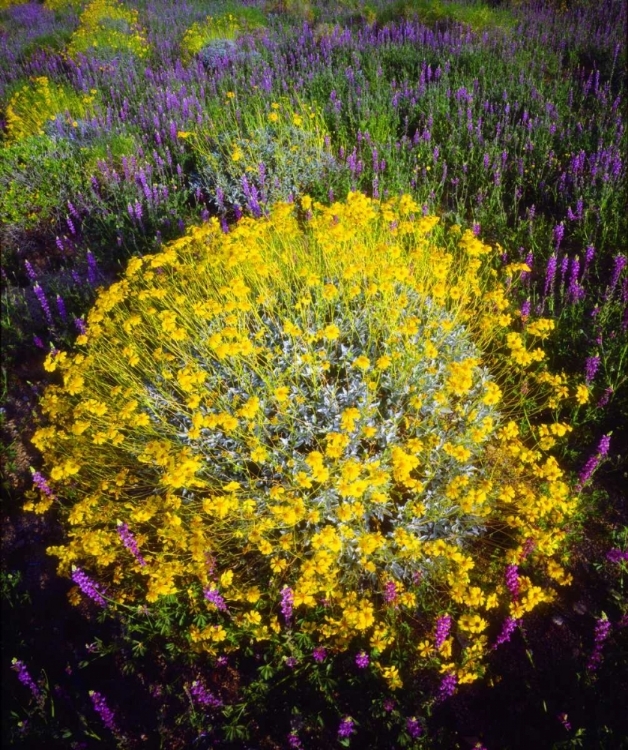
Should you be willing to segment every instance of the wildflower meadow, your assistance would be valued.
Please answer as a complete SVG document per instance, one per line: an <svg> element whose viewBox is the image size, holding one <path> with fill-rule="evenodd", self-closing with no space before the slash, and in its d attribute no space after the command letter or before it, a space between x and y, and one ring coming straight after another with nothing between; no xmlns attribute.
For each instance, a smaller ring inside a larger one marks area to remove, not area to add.
<svg viewBox="0 0 628 750"><path fill-rule="evenodd" d="M371 0L138 0L0 1L0 241L2 248L2 744L22 748L226 748L492 750L628 747L628 268L626 168L626 3L621 0Z"/></svg>

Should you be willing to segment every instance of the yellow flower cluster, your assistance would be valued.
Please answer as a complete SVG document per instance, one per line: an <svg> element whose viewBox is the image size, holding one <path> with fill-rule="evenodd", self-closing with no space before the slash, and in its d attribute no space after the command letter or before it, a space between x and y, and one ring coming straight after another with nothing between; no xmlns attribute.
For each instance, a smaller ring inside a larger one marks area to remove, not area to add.
<svg viewBox="0 0 628 750"><path fill-rule="evenodd" d="M209 16L202 22L195 22L185 33L181 42L181 48L184 59L188 59L198 53L209 43L214 40L220 39L233 40L243 31L249 28L251 23L249 19L240 16L236 16L230 13L215 17Z"/></svg>
<svg viewBox="0 0 628 750"><path fill-rule="evenodd" d="M222 18L216 19L208 16L203 23L197 22L192 25L185 33L180 46L191 55L198 53L209 41L218 38L233 39L237 34L239 30L239 25L233 16L229 15Z"/></svg>
<svg viewBox="0 0 628 750"><path fill-rule="evenodd" d="M79 26L73 34L67 49L68 54L72 57L79 53L95 55L101 52L127 52L140 57L146 56L148 49L148 43L139 24L137 10L129 8L116 0L93 0L85 8L80 17Z"/></svg>
<svg viewBox="0 0 628 750"><path fill-rule="evenodd" d="M70 122L75 123L75 118L82 118L88 112L96 92L92 91L89 95L81 96L68 86L64 86L50 82L46 76L32 78L31 84L23 87L14 93L7 107L7 140L12 143L31 136L44 134L44 126L48 120L53 120L60 114L69 113Z"/></svg>
<svg viewBox="0 0 628 750"><path fill-rule="evenodd" d="M62 385L48 387L41 404L46 420L32 440L42 452L54 492L67 505L68 540L53 549L63 574L79 563L105 580L112 596L142 604L175 594L205 610L212 625L189 630L190 647L213 654L229 633L232 643L275 638L286 624L276 618L282 590L292 591L295 622L328 649L341 651L366 638L375 650L381 675L393 689L403 682L386 649L402 640L416 667L433 664L469 682L481 673L491 609L517 618L552 595L540 582L567 582L559 562L567 523L576 506L556 461L543 451L569 428L559 423L539 428L539 446L528 446L516 425L520 386L533 378L553 396L553 380L536 355L514 370L505 350L516 351L524 333L508 328L509 304L504 285L491 270L492 249L469 233L445 235L408 195L380 203L351 193L346 201L326 207L308 200L306 221L294 205L277 204L267 218L242 220L226 235L215 220L192 229L155 256L131 259L124 278L99 295L76 354L50 353L45 369L62 374ZM441 606L455 614L463 648L451 639L436 650L429 620ZM503 582L503 566L527 555L531 578L521 577L521 598L513 603ZM141 566L115 535L120 520L133 531L146 564ZM231 618L203 598L203 589L223 598ZM497 533L509 549L493 548ZM546 325L538 320L535 336L542 336ZM480 554L484 533L492 540ZM426 611L416 619L417 601Z"/></svg>

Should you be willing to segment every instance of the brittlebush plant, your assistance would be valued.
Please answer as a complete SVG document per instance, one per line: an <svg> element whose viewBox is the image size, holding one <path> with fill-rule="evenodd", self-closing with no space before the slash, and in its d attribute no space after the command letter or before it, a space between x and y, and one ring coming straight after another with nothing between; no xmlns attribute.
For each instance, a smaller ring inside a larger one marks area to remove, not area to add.
<svg viewBox="0 0 628 750"><path fill-rule="evenodd" d="M72 126L77 127L76 120L84 117L92 112L92 104L95 98L96 90L92 89L88 95L81 95L68 86L56 84L43 75L33 79L14 93L7 106L6 136L8 143L14 143L35 135L44 135L46 124L60 116Z"/></svg>
<svg viewBox="0 0 628 750"><path fill-rule="evenodd" d="M576 506L556 460L520 434L517 419L568 395L561 376L548 374L540 345L553 324L546 320L522 322L511 314L507 291L523 265L492 271L494 251L470 232L444 231L406 195L379 204L358 193L326 208L305 197L299 207L279 203L266 218L242 220L226 235L215 220L194 228L157 255L131 259L124 279L101 292L75 354L52 351L45 368L61 374L62 384L48 387L41 404L46 423L34 435L67 527L66 543L49 549L64 576L79 568L94 577L115 607L158 607L161 599L176 600L192 613L182 635L190 649L216 656L267 641L278 655L289 656L298 631L332 654L365 647L390 688L401 687L404 669L439 668L466 683L481 675L489 622L520 617L552 596L551 581L567 582L560 563L567 524ZM437 616L447 612L453 619L452 635L436 647L434 632ZM526 559L515 598L504 584L504 569ZM137 556L121 541L120 524L135 538ZM43 513L53 501L50 492L28 508ZM566 425L546 424L546 440L565 433Z"/></svg>
<svg viewBox="0 0 628 750"><path fill-rule="evenodd" d="M78 26L69 43L67 53L72 57L82 54L98 57L103 55L108 56L118 53L128 53L141 58L147 55L149 47L144 33L139 24L138 10L129 8L116 0L92 0L81 13Z"/></svg>

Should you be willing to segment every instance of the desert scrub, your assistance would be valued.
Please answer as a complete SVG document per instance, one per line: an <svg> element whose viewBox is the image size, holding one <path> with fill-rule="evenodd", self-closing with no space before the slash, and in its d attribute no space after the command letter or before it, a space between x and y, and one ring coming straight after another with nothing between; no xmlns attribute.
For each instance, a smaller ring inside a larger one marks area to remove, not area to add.
<svg viewBox="0 0 628 750"><path fill-rule="evenodd" d="M568 582L561 564L567 525L576 505L556 460L519 432L518 419L570 395L561 378L546 371L541 343L553 324L544 318L522 324L509 307L507 287L525 266L509 266L501 279L491 267L494 250L457 226L447 234L406 195L381 204L356 192L326 208L304 196L300 206L279 203L266 218L244 218L226 235L214 219L166 246L159 255L131 259L124 279L99 295L74 354L52 350L44 366L61 380L48 388L41 404L45 419L32 440L43 453L44 466L27 509L43 513L55 502L66 520L67 541L48 550L59 558L59 570L102 606L149 612L176 600L190 617L181 616L180 647L215 656L266 643L277 664L300 655L302 639L329 655L365 650L390 689L400 688L405 676L424 668L440 669L452 684L472 681L482 674L484 657L504 621L510 628L539 603L552 599L552 582ZM569 427L551 422L546 429L557 438Z"/></svg>

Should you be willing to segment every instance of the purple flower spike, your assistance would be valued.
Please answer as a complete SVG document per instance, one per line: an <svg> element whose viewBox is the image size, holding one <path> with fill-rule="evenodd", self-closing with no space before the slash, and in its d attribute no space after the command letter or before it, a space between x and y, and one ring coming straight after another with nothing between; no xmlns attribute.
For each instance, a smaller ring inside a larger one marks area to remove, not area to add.
<svg viewBox="0 0 628 750"><path fill-rule="evenodd" d="M124 545L135 557L141 566L145 566L146 562L140 553L138 547L137 542L126 523L119 523L117 529L120 537Z"/></svg>
<svg viewBox="0 0 628 750"><path fill-rule="evenodd" d="M506 568L505 581L508 588L514 601L518 598L520 588L518 572L518 565L508 565Z"/></svg>
<svg viewBox="0 0 628 750"><path fill-rule="evenodd" d="M53 324L52 316L48 301L45 294L43 290L38 283L35 283L33 290L39 302L46 319L49 325Z"/></svg>
<svg viewBox="0 0 628 750"><path fill-rule="evenodd" d="M558 250L564 236L564 224L561 223L555 226L554 231L554 237L556 250Z"/></svg>
<svg viewBox="0 0 628 750"><path fill-rule="evenodd" d="M388 603L392 603L397 599L397 594L396 585L394 581L390 581L385 584L384 591L384 600Z"/></svg>
<svg viewBox="0 0 628 750"><path fill-rule="evenodd" d="M443 701L452 696L456 690L457 682L457 676L453 673L448 673L443 679L440 684L437 697L438 701Z"/></svg>
<svg viewBox="0 0 628 750"><path fill-rule="evenodd" d="M89 694L94 708L99 715L105 726L113 732L117 732L118 728L116 722L114 713L108 706L105 698L101 693L94 691L90 691Z"/></svg>
<svg viewBox="0 0 628 750"><path fill-rule="evenodd" d="M60 316L63 322L67 322L67 313L65 305L63 298L57 294L56 299L57 308Z"/></svg>
<svg viewBox="0 0 628 750"><path fill-rule="evenodd" d="M37 283L37 276L31 264L27 259L25 262L25 266L27 274L29 278L33 283Z"/></svg>
<svg viewBox="0 0 628 750"><path fill-rule="evenodd" d="M292 616L293 608L293 590L286 586L282 589L281 594L282 598L281 603L281 610L284 617L287 625L289 625Z"/></svg>
<svg viewBox="0 0 628 750"><path fill-rule="evenodd" d="M355 662L358 667L362 669L368 667L369 663L369 657L363 650L357 654L355 658Z"/></svg>
<svg viewBox="0 0 628 750"><path fill-rule="evenodd" d="M406 722L406 728L411 738L416 739L421 735L423 731L422 727L420 723L416 717L409 717Z"/></svg>
<svg viewBox="0 0 628 750"><path fill-rule="evenodd" d="M338 731L338 737L342 738L346 738L352 735L355 731L355 727L354 722L351 717L344 717L341 722Z"/></svg>
<svg viewBox="0 0 628 750"><path fill-rule="evenodd" d="M32 480L33 478L33 484L44 494L50 498L54 500L55 496L46 480L42 474L38 471L33 473Z"/></svg>
<svg viewBox="0 0 628 750"><path fill-rule="evenodd" d="M597 356L589 357L587 358L585 364L585 379L587 383L592 382L599 368L601 362L600 357L596 355Z"/></svg>
<svg viewBox="0 0 628 750"><path fill-rule="evenodd" d="M11 669L15 671L20 682L31 691L32 695L38 700L41 696L41 692L39 688L35 683L30 675L26 666L21 660L14 658L12 661Z"/></svg>
<svg viewBox="0 0 628 750"><path fill-rule="evenodd" d="M595 255L595 248L592 244L586 247L584 265L583 274L587 270Z"/></svg>
<svg viewBox="0 0 628 750"><path fill-rule="evenodd" d="M214 605L220 611L227 611L227 606L223 597L219 593L216 589L204 589L204 595L205 599Z"/></svg>
<svg viewBox="0 0 628 750"><path fill-rule="evenodd" d="M97 584L93 581L79 568L73 566L72 579L79 587L83 593L102 607L105 608L107 605L102 592Z"/></svg>
<svg viewBox="0 0 628 750"><path fill-rule="evenodd" d="M611 280L605 296L605 300L609 300L613 294L619 280L621 274L628 261L626 257L622 255L615 256Z"/></svg>
<svg viewBox="0 0 628 750"><path fill-rule="evenodd" d="M601 438L596 454L591 455L579 475L579 482L576 489L580 490L589 480L598 467L601 461L608 453L610 445L610 435L606 435Z"/></svg>
<svg viewBox="0 0 628 750"><path fill-rule="evenodd" d="M597 408L602 408L606 407L614 391L612 387L607 387L597 403Z"/></svg>
<svg viewBox="0 0 628 750"><path fill-rule="evenodd" d="M314 660L318 663L322 663L325 659L327 655L327 650L323 647L318 647L313 650L312 656Z"/></svg>
<svg viewBox="0 0 628 750"><path fill-rule="evenodd" d="M509 642L513 633L520 623L520 620L511 617L507 617L503 624L502 629L493 646L493 650L503 643Z"/></svg>
<svg viewBox="0 0 628 750"><path fill-rule="evenodd" d="M222 701L204 686L202 682L198 680L195 680L190 687L190 692L194 699L199 705L214 708L219 708L224 705Z"/></svg>
<svg viewBox="0 0 628 750"><path fill-rule="evenodd" d="M91 286L95 286L97 282L98 274L98 269L95 257L91 252L92 251L87 251L87 273L88 281Z"/></svg>
<svg viewBox="0 0 628 750"><path fill-rule="evenodd" d="M599 666L602 660L602 651L604 642L606 641L611 631L611 622L605 617L604 617L597 620L594 634L594 646L593 651L587 665L587 669L590 671L595 671Z"/></svg>
<svg viewBox="0 0 628 750"><path fill-rule="evenodd" d="M450 615L445 615L437 619L435 638L435 648L439 650L449 635L451 627L452 619Z"/></svg>
<svg viewBox="0 0 628 750"><path fill-rule="evenodd" d="M554 253L549 259L547 264L545 281L544 292L544 296L547 297L550 292L553 293L554 286L556 273L557 269L557 257Z"/></svg>

